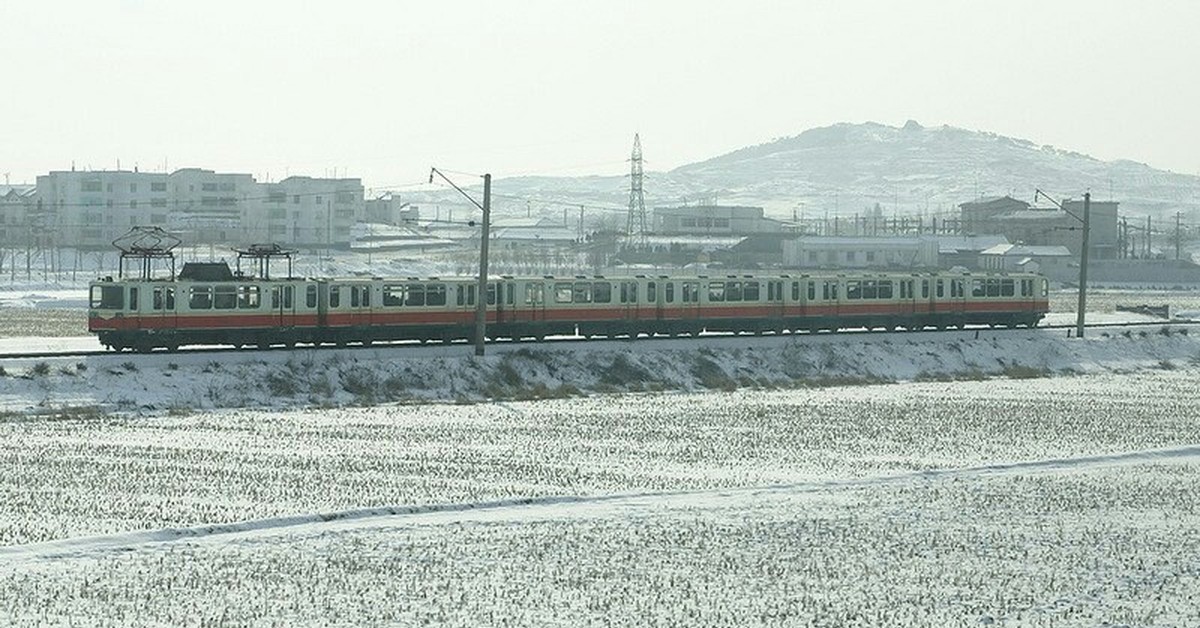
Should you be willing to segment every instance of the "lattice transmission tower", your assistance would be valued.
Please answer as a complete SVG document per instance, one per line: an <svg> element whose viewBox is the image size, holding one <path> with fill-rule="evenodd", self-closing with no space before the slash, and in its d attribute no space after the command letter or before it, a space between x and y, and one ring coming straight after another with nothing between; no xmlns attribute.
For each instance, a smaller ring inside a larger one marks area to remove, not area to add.
<svg viewBox="0 0 1200 628"><path fill-rule="evenodd" d="M631 158L631 182L626 231L626 235L630 245L640 248L645 248L648 230L643 188L644 173L643 168L643 158L639 135L636 133Z"/></svg>

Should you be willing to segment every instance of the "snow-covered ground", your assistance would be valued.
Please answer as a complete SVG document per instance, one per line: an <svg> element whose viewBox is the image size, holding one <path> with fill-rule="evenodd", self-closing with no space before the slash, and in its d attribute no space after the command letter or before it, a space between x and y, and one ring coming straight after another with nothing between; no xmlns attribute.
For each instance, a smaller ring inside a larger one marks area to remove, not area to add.
<svg viewBox="0 0 1200 628"><path fill-rule="evenodd" d="M0 623L11 625L477 625L1148 626L1196 626L1200 543L1196 490L1200 476L1200 400L1192 392L1198 371L1191 366L1134 373L722 393L625 395L529 402L275 411L221 411L153 417L126 415L23 418L0 422L0 555Z"/></svg>

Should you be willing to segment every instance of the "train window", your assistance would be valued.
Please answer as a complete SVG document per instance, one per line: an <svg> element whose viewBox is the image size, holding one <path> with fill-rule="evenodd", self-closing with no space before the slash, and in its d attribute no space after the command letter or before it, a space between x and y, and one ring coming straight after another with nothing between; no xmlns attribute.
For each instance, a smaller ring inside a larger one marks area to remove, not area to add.
<svg viewBox="0 0 1200 628"><path fill-rule="evenodd" d="M573 293L572 284L568 283L557 283L554 285L555 301L557 303L571 303Z"/></svg>
<svg viewBox="0 0 1200 628"><path fill-rule="evenodd" d="M404 306L424 306L426 303L426 295L425 286L421 284L409 284L405 286L405 295Z"/></svg>
<svg viewBox="0 0 1200 628"><path fill-rule="evenodd" d="M674 303L674 283L669 281L664 284L665 301L668 303Z"/></svg>
<svg viewBox="0 0 1200 628"><path fill-rule="evenodd" d="M154 288L152 295L152 306L154 310L175 310L175 292L173 287L167 287L161 286Z"/></svg>
<svg viewBox="0 0 1200 628"><path fill-rule="evenodd" d="M647 282L647 302L653 303L657 303L657 286L655 282Z"/></svg>
<svg viewBox="0 0 1200 628"><path fill-rule="evenodd" d="M488 283L486 290L486 301L487 305L496 305L497 301L496 293L497 291L497 286L493 283Z"/></svg>
<svg viewBox="0 0 1200 628"><path fill-rule="evenodd" d="M122 309L124 302L124 289L120 286L104 285L106 286L93 286L91 290L90 306L94 309Z"/></svg>
<svg viewBox="0 0 1200 628"><path fill-rule="evenodd" d="M509 305L514 305L514 297L515 285L510 283L505 284L505 303Z"/></svg>
<svg viewBox="0 0 1200 628"><path fill-rule="evenodd" d="M129 287L129 310L134 311L138 311L138 294L139 290L138 287Z"/></svg>
<svg viewBox="0 0 1200 628"><path fill-rule="evenodd" d="M446 286L443 284L428 284L426 287L426 305L433 306L443 306L447 304Z"/></svg>
<svg viewBox="0 0 1200 628"><path fill-rule="evenodd" d="M752 281L750 282L744 282L743 287L743 300L748 301L758 301L760 297L760 285L758 282Z"/></svg>
<svg viewBox="0 0 1200 628"><path fill-rule="evenodd" d="M921 299L927 299L930 295L930 291L929 280L923 279L921 283Z"/></svg>
<svg viewBox="0 0 1200 628"><path fill-rule="evenodd" d="M1000 293L999 279L989 279L985 281L986 297L998 297Z"/></svg>
<svg viewBox="0 0 1200 628"><path fill-rule="evenodd" d="M944 283L942 279L937 279L935 283L935 296L938 298L942 298L944 295Z"/></svg>
<svg viewBox="0 0 1200 628"><path fill-rule="evenodd" d="M403 306L406 296L407 289L405 285L401 284L389 284L383 286L382 297L382 305L386 307L396 307ZM460 290L457 297L457 305L463 305L464 295L464 290Z"/></svg>
<svg viewBox="0 0 1200 628"><path fill-rule="evenodd" d="M700 286L699 282L690 281L682 282L682 302L699 302Z"/></svg>
<svg viewBox="0 0 1200 628"><path fill-rule="evenodd" d="M893 298L893 281L878 281L877 298L882 299L889 299Z"/></svg>
<svg viewBox="0 0 1200 628"><path fill-rule="evenodd" d="M578 282L573 285L573 294L572 303L589 303L592 299L592 284L587 282Z"/></svg>
<svg viewBox="0 0 1200 628"><path fill-rule="evenodd" d="M810 302L816 299L816 282L809 281L811 282L806 282L807 286L807 297Z"/></svg>
<svg viewBox="0 0 1200 628"><path fill-rule="evenodd" d="M331 308L335 308L340 307L340 295L342 286L338 285L334 285L329 287L328 302L328 306ZM276 303L273 303L272 307L277 307Z"/></svg>
<svg viewBox="0 0 1200 628"><path fill-rule="evenodd" d="M605 282L597 282L592 285L591 298L591 302L602 303L608 303L612 302L612 284Z"/></svg>
<svg viewBox="0 0 1200 628"><path fill-rule="evenodd" d="M976 280L972 280L972 290L971 295L974 297L982 297L986 296L986 292L985 281L978 279L974 279Z"/></svg>
<svg viewBox="0 0 1200 628"><path fill-rule="evenodd" d="M877 296L877 284L874 280L862 281L862 291L861 298L866 299L875 299Z"/></svg>
<svg viewBox="0 0 1200 628"><path fill-rule="evenodd" d="M237 287L237 309L258 309L260 306L260 287L256 285L243 285Z"/></svg>
<svg viewBox="0 0 1200 628"><path fill-rule="evenodd" d="M358 286L353 286L353 285L349 287L350 297L350 307L355 308L359 307L359 290Z"/></svg>
<svg viewBox="0 0 1200 628"><path fill-rule="evenodd" d="M541 283L527 283L525 286L525 303L529 305L534 305L544 303L544 285Z"/></svg>
<svg viewBox="0 0 1200 628"><path fill-rule="evenodd" d="M1007 296L1009 297L1014 296L1015 290L1014 281L1010 279L1005 279L1000 281L1000 296Z"/></svg>
<svg viewBox="0 0 1200 628"><path fill-rule="evenodd" d="M791 284L791 297L793 301L800 301L800 282L794 280ZM812 297L810 294L810 300Z"/></svg>
<svg viewBox="0 0 1200 628"><path fill-rule="evenodd" d="M857 300L863 298L863 289L860 281L848 281L846 285L846 298L849 300Z"/></svg>
<svg viewBox="0 0 1200 628"><path fill-rule="evenodd" d="M742 282L727 282L726 284L724 297L726 302L734 302L743 300Z"/></svg>
<svg viewBox="0 0 1200 628"><path fill-rule="evenodd" d="M822 296L823 294L823 300L831 300L830 282L824 282L823 285Z"/></svg>
<svg viewBox="0 0 1200 628"><path fill-rule="evenodd" d="M725 299L725 282L710 282L708 285L708 300L711 302L723 302Z"/></svg>
<svg viewBox="0 0 1200 628"><path fill-rule="evenodd" d="M619 287L619 303L628 303L636 301L636 292L631 290L631 282L620 282Z"/></svg>
<svg viewBox="0 0 1200 628"><path fill-rule="evenodd" d="M1041 283L1041 297L1048 297L1048 280L1042 278Z"/></svg>
<svg viewBox="0 0 1200 628"><path fill-rule="evenodd" d="M189 308L195 310L212 309L212 286L194 286L190 288L189 303Z"/></svg>
<svg viewBox="0 0 1200 628"><path fill-rule="evenodd" d="M233 309L236 307L237 293L237 287L233 285L217 285L214 290L213 305L213 309Z"/></svg>
<svg viewBox="0 0 1200 628"><path fill-rule="evenodd" d="M370 307L371 301L371 285L358 286L360 293L360 303L361 307Z"/></svg>
<svg viewBox="0 0 1200 628"><path fill-rule="evenodd" d="M316 285L309 284L306 288L306 307L311 308L316 308L317 304L317 297L318 289Z"/></svg>

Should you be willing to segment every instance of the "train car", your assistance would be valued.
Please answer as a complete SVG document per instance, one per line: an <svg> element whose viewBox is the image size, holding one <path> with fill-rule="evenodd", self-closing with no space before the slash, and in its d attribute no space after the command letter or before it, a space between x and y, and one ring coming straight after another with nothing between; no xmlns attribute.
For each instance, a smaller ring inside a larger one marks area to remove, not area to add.
<svg viewBox="0 0 1200 628"><path fill-rule="evenodd" d="M578 334L584 336L693 335L707 331L752 333L833 330L849 328L925 329L980 325L1033 326L1049 311L1047 279L1035 274L914 273L845 273L791 275L495 277L488 282L485 296L489 338L544 338L550 335ZM477 285L474 278L306 278L260 279L223 272L201 276L186 269L176 278L145 280L100 280L91 284L89 327L106 347L117 350L175 349L185 345L270 346L274 345L371 343L404 340L451 342L473 336Z"/></svg>

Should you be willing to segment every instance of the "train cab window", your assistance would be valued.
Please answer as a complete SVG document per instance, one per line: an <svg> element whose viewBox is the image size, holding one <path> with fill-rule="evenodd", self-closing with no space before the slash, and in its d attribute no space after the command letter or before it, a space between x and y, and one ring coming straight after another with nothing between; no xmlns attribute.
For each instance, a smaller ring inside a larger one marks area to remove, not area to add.
<svg viewBox="0 0 1200 628"><path fill-rule="evenodd" d="M708 302L721 302L725 301L725 292L726 284L723 282L710 282L708 285Z"/></svg>
<svg viewBox="0 0 1200 628"><path fill-rule="evenodd" d="M421 284L406 284L403 305L406 306L424 306L426 303L426 297L425 286Z"/></svg>
<svg viewBox="0 0 1200 628"><path fill-rule="evenodd" d="M599 303L610 303L612 300L612 284L605 282L597 282L593 284L591 298L592 302Z"/></svg>
<svg viewBox="0 0 1200 628"><path fill-rule="evenodd" d="M91 290L90 306L94 309L121 309L124 304L124 290L122 286L107 285L102 286L93 286Z"/></svg>
<svg viewBox="0 0 1200 628"><path fill-rule="evenodd" d="M726 302L737 302L743 300L743 286L742 282L727 282L726 284L724 296Z"/></svg>
<svg viewBox="0 0 1200 628"><path fill-rule="evenodd" d="M667 281L664 285L664 291L665 301L668 303L673 303L675 294L675 283Z"/></svg>
<svg viewBox="0 0 1200 628"><path fill-rule="evenodd" d="M316 285L308 285L306 288L306 307L311 308L317 308L317 297L318 289Z"/></svg>
<svg viewBox="0 0 1200 628"><path fill-rule="evenodd" d="M336 308L340 307L340 298L342 285L334 285L329 287L328 302L328 306L331 308Z"/></svg>
<svg viewBox="0 0 1200 628"><path fill-rule="evenodd" d="M160 286L154 288L152 295L152 306L154 310L175 310L175 291L174 287Z"/></svg>
<svg viewBox="0 0 1200 628"><path fill-rule="evenodd" d="M1005 296L1010 297L1014 296L1015 292L1014 280L1009 279L1005 279L1000 281L1000 296Z"/></svg>
<svg viewBox="0 0 1200 628"><path fill-rule="evenodd" d="M426 287L426 305L431 306L443 306L447 304L446 284L428 284Z"/></svg>
<svg viewBox="0 0 1200 628"><path fill-rule="evenodd" d="M538 305L544 303L544 285L541 283L529 283L525 285L525 303L528 305Z"/></svg>
<svg viewBox="0 0 1200 628"><path fill-rule="evenodd" d="M256 285L243 285L237 287L237 309L258 309L260 306L260 287Z"/></svg>
<svg viewBox="0 0 1200 628"><path fill-rule="evenodd" d="M654 282L647 282L647 302L652 303L657 303L657 284Z"/></svg>
<svg viewBox="0 0 1200 628"><path fill-rule="evenodd" d="M138 294L139 290L137 286L129 288L129 311L138 311Z"/></svg>
<svg viewBox="0 0 1200 628"><path fill-rule="evenodd" d="M554 294L556 303L571 303L573 300L573 291L572 284L563 282L554 284Z"/></svg>
<svg viewBox="0 0 1200 628"><path fill-rule="evenodd" d="M212 286L194 286L190 288L189 301L189 309L196 310L204 310L212 308Z"/></svg>
<svg viewBox="0 0 1200 628"><path fill-rule="evenodd" d="M748 282L744 282L742 296L744 301L758 301L760 297L760 283L753 281Z"/></svg>

